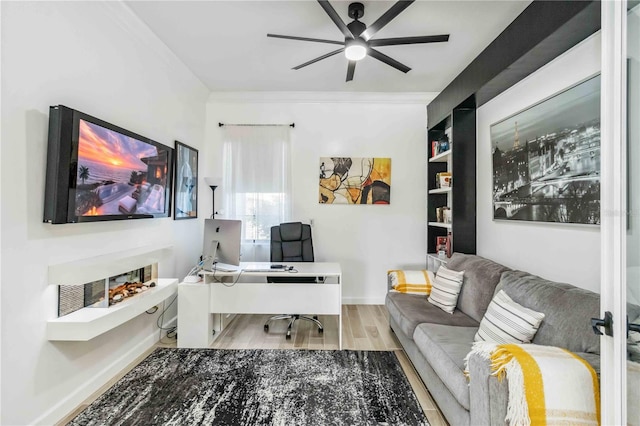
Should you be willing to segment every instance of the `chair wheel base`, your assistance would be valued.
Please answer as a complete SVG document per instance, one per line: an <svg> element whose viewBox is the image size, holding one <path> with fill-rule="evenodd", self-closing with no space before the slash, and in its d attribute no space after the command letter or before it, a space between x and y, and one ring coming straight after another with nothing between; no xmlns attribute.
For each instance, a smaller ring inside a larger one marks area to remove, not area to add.
<svg viewBox="0 0 640 426"><path fill-rule="evenodd" d="M291 333L289 332L288 331L285 337L288 341L289 340L291 339Z"/></svg>
<svg viewBox="0 0 640 426"><path fill-rule="evenodd" d="M318 328L318 332L321 334L323 334L323 330L324 332L323 328Z"/></svg>
<svg viewBox="0 0 640 426"><path fill-rule="evenodd" d="M269 330L269 326L270 325L266 324L264 326L264 332L268 332Z"/></svg>

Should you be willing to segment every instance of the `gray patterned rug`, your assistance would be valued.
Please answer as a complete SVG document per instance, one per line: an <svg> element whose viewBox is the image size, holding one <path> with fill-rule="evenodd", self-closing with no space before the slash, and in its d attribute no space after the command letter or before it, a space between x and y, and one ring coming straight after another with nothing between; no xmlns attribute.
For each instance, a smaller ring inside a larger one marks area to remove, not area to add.
<svg viewBox="0 0 640 426"><path fill-rule="evenodd" d="M389 352L297 350L231 350L158 348L69 423L71 425L234 425L429 425L414 393L394 353Z"/></svg>

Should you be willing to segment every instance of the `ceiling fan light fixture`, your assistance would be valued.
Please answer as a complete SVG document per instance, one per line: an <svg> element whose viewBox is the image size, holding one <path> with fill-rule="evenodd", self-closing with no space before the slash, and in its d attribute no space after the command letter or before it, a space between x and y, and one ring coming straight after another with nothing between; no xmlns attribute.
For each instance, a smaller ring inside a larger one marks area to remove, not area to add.
<svg viewBox="0 0 640 426"><path fill-rule="evenodd" d="M345 53L346 58L351 61L358 61L366 57L367 53L367 45L363 40L358 38L358 39L351 40L346 42Z"/></svg>

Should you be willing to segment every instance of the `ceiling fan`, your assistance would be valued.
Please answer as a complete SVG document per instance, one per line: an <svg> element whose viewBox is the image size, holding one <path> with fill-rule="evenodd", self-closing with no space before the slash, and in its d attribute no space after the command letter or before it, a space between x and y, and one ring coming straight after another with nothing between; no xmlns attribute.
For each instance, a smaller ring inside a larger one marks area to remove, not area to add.
<svg viewBox="0 0 640 426"><path fill-rule="evenodd" d="M376 39L371 39L375 34L416 0L402 0L397 2L372 24L368 27L358 20L364 15L364 4L357 2L351 3L348 8L348 16L354 20L346 25L335 10L327 0L316 0L343 34L345 39L341 41L272 34L266 34L269 37L342 45L340 49L335 50L297 66L292 69L297 70L340 53L344 52L348 62L346 82L353 80L356 62L364 58L368 55L405 73L412 69L373 48L380 46L441 42L448 41L449 35L420 36Z"/></svg>

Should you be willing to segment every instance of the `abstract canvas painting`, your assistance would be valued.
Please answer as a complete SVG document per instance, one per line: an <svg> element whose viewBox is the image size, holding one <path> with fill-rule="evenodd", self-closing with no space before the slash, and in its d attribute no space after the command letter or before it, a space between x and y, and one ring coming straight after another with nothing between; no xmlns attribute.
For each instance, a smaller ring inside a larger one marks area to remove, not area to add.
<svg viewBox="0 0 640 426"><path fill-rule="evenodd" d="M600 77L596 76L526 109L491 126L493 174L493 203L494 219L585 224L600 224Z"/></svg>
<svg viewBox="0 0 640 426"><path fill-rule="evenodd" d="M324 204L390 204L391 176L391 158L328 157L321 157L319 168L319 203Z"/></svg>

